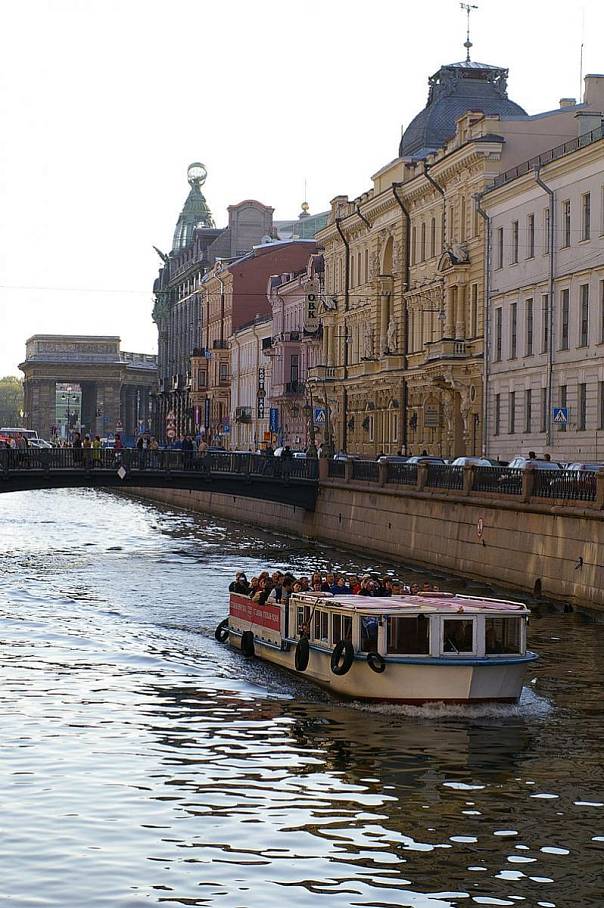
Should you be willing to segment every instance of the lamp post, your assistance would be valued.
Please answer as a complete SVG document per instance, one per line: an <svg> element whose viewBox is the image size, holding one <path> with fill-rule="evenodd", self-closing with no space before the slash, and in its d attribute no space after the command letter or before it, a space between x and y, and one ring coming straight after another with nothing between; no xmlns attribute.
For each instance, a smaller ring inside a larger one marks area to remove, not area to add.
<svg viewBox="0 0 604 908"><path fill-rule="evenodd" d="M317 457L318 454L316 444L314 420L314 409L312 399L312 392L310 388L308 389L309 397L309 402L305 403L302 408L307 420L307 427L309 442L307 453L309 457Z"/></svg>
<svg viewBox="0 0 604 908"><path fill-rule="evenodd" d="M77 394L62 394L61 399L66 402L66 438L68 438L69 432L71 428L70 422L72 415L77 417L77 409L72 414L70 410L70 400L75 403L78 398Z"/></svg>

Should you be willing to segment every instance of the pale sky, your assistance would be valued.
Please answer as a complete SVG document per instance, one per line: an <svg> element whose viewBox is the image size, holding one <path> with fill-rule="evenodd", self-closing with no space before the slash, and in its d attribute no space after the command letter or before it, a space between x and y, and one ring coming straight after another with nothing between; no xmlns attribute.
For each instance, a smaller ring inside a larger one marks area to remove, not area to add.
<svg viewBox="0 0 604 908"><path fill-rule="evenodd" d="M151 318L152 286L159 262L151 245L169 251L174 225L187 193L186 166L200 159L209 171L204 191L218 227L227 225L226 207L250 196L274 207L276 219L292 218L299 212L306 178L311 212L323 210L337 193L356 195L370 186L370 175L396 156L401 129L426 103L428 77L442 64L464 59L465 17L457 0L410 2L406 0L219 0L3 0L0 82L0 375L17 373L26 338L35 333L120 334L124 350L156 352L156 330ZM596 0L482 0L472 18L473 60L510 67L509 95L530 113L557 107L559 97L579 95L580 45L584 34L584 73L604 72L604 4Z"/></svg>

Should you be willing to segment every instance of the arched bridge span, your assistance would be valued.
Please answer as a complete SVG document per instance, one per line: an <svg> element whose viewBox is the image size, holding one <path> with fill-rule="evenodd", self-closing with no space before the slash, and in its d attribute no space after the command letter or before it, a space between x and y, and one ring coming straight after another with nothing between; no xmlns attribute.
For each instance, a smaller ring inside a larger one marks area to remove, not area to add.
<svg viewBox="0 0 604 908"><path fill-rule="evenodd" d="M214 453L199 457L193 453L177 451L124 450L118 453L108 449L24 449L0 449L0 492L61 488L169 488L217 492L282 503L314 511L318 491L318 463L316 459L285 460L253 454Z"/></svg>

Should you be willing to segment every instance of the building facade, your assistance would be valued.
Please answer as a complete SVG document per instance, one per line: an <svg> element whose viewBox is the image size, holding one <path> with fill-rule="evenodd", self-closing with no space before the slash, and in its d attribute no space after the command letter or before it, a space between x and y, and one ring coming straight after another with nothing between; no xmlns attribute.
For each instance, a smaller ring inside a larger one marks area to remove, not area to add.
<svg viewBox="0 0 604 908"><path fill-rule="evenodd" d="M578 137L531 159L527 164L501 175L481 201L490 223L489 288L488 312L489 338L485 381L487 392L486 424L487 454L507 459L530 450L563 461L594 461L604 459L604 199L604 133L601 113L604 109L604 77L586 77L586 97L598 112L583 111L576 117Z"/></svg>
<svg viewBox="0 0 604 908"><path fill-rule="evenodd" d="M229 263L218 261L202 278L201 285L203 300L201 337L202 345L192 358L192 369L194 380L192 399L195 414L201 418L200 431L210 442L229 446L231 430L231 354L229 338L257 318L271 315L267 292L268 279L274 274L299 270L307 261L310 254L316 251L315 241L293 240L267 243L254 247L250 253Z"/></svg>
<svg viewBox="0 0 604 908"><path fill-rule="evenodd" d="M150 430L152 396L157 388L157 359L156 355L121 352L119 337L101 336L35 335L26 341L26 357L19 367L24 374L25 424L46 439L61 438L68 441L75 431L106 437L120 431L126 440L134 440L136 435Z"/></svg>
<svg viewBox="0 0 604 908"><path fill-rule="evenodd" d="M171 251L167 254L156 248L162 262L153 290L154 298L153 318L158 327L158 352L159 388L154 400L154 432L163 443L171 437L199 432L203 422L197 400L199 395L192 394L193 369L192 356L204 348L202 333L203 318L201 281L206 272L219 261L229 261L242 257L257 245L270 242L282 233L284 239L305 235L324 223L326 215L308 215L305 210L296 221L273 222L273 208L250 198L228 207L228 227L217 229L202 190L207 174L205 166L196 161L188 167L187 176L190 190L175 227Z"/></svg>
<svg viewBox="0 0 604 908"><path fill-rule="evenodd" d="M311 382L326 394L335 447L363 454L427 451L449 457L482 451L485 266L486 232L477 199L499 172L550 146L552 133L564 141L576 136L576 113L587 106L564 101L561 108L531 118L506 95L507 69L468 61L442 67L431 79L427 105L404 132L398 158L374 174L371 190L352 200L340 195L333 200L328 224L316 237L324 247L325 271L322 313L323 333L322 364L311 370Z"/></svg>
<svg viewBox="0 0 604 908"><path fill-rule="evenodd" d="M266 355L272 336L272 319L265 315L254 319L249 325L244 325L229 338L231 372L230 391L230 401L231 413L229 447L237 451L256 451L263 445L271 441L269 400L271 395L271 362Z"/></svg>
<svg viewBox="0 0 604 908"><path fill-rule="evenodd" d="M316 253L310 256L305 268L294 274L286 273L272 276L269 287L269 298L272 314L272 344L266 352L272 364L272 387L270 406L274 413L273 425L276 429L277 442L282 445L289 445L293 450L307 449L311 440L309 436L309 420L313 414L308 408L321 403L312 399L312 386L307 383L309 371L320 363L322 350L320 325L318 315L319 300L323 281L323 255ZM318 426L314 440L318 445L323 439L323 434Z"/></svg>

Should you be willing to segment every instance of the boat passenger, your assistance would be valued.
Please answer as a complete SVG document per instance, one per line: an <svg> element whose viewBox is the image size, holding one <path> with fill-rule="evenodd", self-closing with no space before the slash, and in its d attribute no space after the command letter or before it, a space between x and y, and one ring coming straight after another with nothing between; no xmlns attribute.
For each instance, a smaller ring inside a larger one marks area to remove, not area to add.
<svg viewBox="0 0 604 908"><path fill-rule="evenodd" d="M229 591L243 595L248 595L250 590L250 586L248 583L246 575L243 571L236 571L235 579L229 586Z"/></svg>
<svg viewBox="0 0 604 908"><path fill-rule="evenodd" d="M325 577L322 588L324 592L330 592L332 587L335 582L335 574L331 572L328 572Z"/></svg>
<svg viewBox="0 0 604 908"><path fill-rule="evenodd" d="M336 581L332 587L330 591L335 595L349 595L351 591L349 587L346 583L345 579L342 575L338 575Z"/></svg>
<svg viewBox="0 0 604 908"><path fill-rule="evenodd" d="M369 575L364 575L361 581L361 587L359 591L359 595L366 596L375 596L374 582Z"/></svg>

